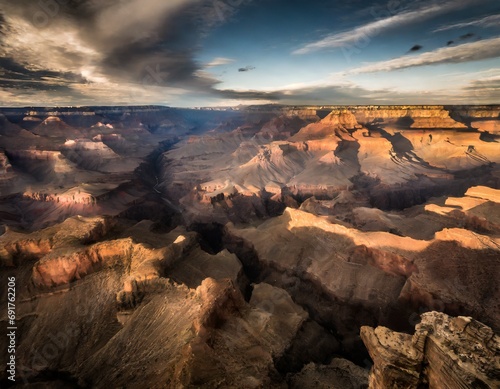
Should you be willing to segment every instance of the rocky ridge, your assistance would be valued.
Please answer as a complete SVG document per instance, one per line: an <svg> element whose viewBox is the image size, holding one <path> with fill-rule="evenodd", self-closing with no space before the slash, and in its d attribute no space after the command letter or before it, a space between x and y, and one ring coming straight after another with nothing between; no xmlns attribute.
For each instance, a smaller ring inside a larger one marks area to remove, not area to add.
<svg viewBox="0 0 500 389"><path fill-rule="evenodd" d="M247 221L255 213L266 212L258 209L255 197L266 199L265 203L279 209L281 204L291 203L291 199L300 203L312 196L331 201L342 190L359 191L370 204L383 209L404 208L420 203L437 194L458 194L466 190L473 175L477 184L499 185L495 166L499 162L498 143L484 141L484 132L469 129L466 124L454 120L445 108L433 109L351 109L336 109L323 118L306 125L284 140L275 140L271 137L261 135L260 126L244 132L236 130L222 136L215 135L195 137L164 154L161 164L162 183L160 187L180 204L188 218L211 219L223 223L236 203L241 211L228 219L234 222ZM413 127L414 119L434 121Z"/></svg>

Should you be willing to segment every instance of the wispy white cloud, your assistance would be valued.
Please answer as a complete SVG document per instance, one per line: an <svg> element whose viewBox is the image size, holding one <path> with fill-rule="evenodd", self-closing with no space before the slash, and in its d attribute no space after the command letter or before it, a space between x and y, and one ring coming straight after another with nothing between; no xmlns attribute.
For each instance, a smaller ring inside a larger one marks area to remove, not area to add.
<svg viewBox="0 0 500 389"><path fill-rule="evenodd" d="M310 43L292 52L294 54L306 54L311 52L320 50L345 47L351 45L360 45L364 46L375 36L384 30L407 25L428 19L440 14L449 12L467 6L472 1L445 1L439 4L433 2L412 10L405 10L399 13L389 10L389 17L381 18L373 8L371 14L376 20L350 30L329 35L315 42Z"/></svg>
<svg viewBox="0 0 500 389"><path fill-rule="evenodd" d="M390 60L377 62L369 64L349 70L344 74L358 74L365 73L386 72L395 70L421 66L434 65L448 63L459 63L482 60L500 57L500 37L496 37L475 42L463 44L458 46L441 48L414 56L403 56Z"/></svg>
<svg viewBox="0 0 500 389"><path fill-rule="evenodd" d="M474 80L496 78L500 78L500 68L491 68L489 69L476 71L474 72L469 72L459 71L451 73L446 73L442 74L443 77L447 77L449 80L453 80L454 83L467 82L470 80Z"/></svg>
<svg viewBox="0 0 500 389"><path fill-rule="evenodd" d="M214 67L219 66L230 64L234 62L235 62L235 60L230 58L220 57L216 57L218 58L215 58L210 62L206 64L205 65L206 68L210 67Z"/></svg>
<svg viewBox="0 0 500 389"><path fill-rule="evenodd" d="M467 22L458 23L449 25L442 26L432 32L439 32L448 30L452 29L456 29L474 26L477 26L485 28L494 27L500 27L500 13L495 15L491 15L478 19Z"/></svg>

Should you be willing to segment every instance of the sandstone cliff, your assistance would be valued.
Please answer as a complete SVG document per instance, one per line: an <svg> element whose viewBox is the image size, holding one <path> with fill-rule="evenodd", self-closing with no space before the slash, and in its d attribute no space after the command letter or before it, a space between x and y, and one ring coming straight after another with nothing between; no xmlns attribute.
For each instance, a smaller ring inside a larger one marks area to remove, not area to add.
<svg viewBox="0 0 500 389"><path fill-rule="evenodd" d="M368 124L374 124L384 126L390 126L403 127L408 124L411 128L422 129L438 129L451 128L464 129L468 127L463 123L458 122L450 117L449 111L439 106L433 107L409 107L405 109L404 107L382 107L376 110L368 110L360 108L355 111L356 117L361 123Z"/></svg>

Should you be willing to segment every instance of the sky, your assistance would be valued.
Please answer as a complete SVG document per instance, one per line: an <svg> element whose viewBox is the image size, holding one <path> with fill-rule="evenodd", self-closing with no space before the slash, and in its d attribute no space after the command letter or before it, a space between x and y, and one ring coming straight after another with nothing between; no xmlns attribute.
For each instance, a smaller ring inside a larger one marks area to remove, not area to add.
<svg viewBox="0 0 500 389"><path fill-rule="evenodd" d="M355 0L0 0L0 106L144 105L153 104L180 107L209 107L257 104L324 105L388 104L500 104L500 2L496 0L399 0L379 1Z"/></svg>

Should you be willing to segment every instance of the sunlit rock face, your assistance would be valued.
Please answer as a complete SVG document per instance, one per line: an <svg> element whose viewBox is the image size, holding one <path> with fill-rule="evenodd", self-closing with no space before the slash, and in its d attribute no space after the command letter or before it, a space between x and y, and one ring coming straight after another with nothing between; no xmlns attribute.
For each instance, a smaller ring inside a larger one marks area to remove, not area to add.
<svg viewBox="0 0 500 389"><path fill-rule="evenodd" d="M160 163L161 181L160 186L164 192L177 199L188 217L193 219L216 218L220 223L229 220L234 222L245 221L264 211L256 204L255 197L269 200L275 208L292 198L300 203L312 196L325 200L332 200L343 190L360 192L372 206L384 209L401 209L425 202L430 197L451 194L463 194L472 183L498 186L498 172L496 165L499 161L498 142L494 141L496 133L470 127L471 120L482 121L484 111L466 109L453 111L444 107L355 107L348 109L334 109L326 116L305 125L287 138L277 139L269 135L269 128L276 128L276 119L261 124L238 128L228 133L204 135L181 142L172 150L164 153Z"/></svg>
<svg viewBox="0 0 500 389"><path fill-rule="evenodd" d="M243 388L277 388L498 387L498 355L500 248L500 157L499 106L400 106L308 107L265 106L215 110L189 110L161 107L21 108L0 110L0 274L16 277L18 387ZM4 371L0 372L0 387L11 385ZM7 316L3 312L0 321L7 327ZM7 348L7 338L0 339L0 346Z"/></svg>
<svg viewBox="0 0 500 389"><path fill-rule="evenodd" d="M417 107L407 106L405 107L391 106L385 107L378 107L378 109L365 109L361 108L355 111L356 118L362 123L372 125L380 125L378 126L401 128L408 127L414 129L466 129L467 127L463 122L455 120L450 116L450 112L444 107L437 106L425 107Z"/></svg>

